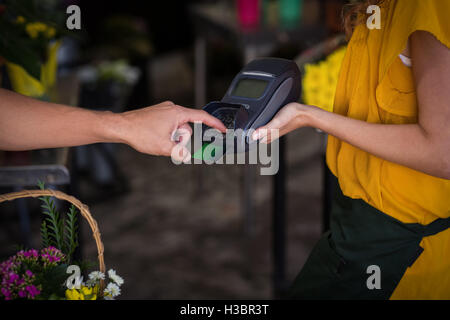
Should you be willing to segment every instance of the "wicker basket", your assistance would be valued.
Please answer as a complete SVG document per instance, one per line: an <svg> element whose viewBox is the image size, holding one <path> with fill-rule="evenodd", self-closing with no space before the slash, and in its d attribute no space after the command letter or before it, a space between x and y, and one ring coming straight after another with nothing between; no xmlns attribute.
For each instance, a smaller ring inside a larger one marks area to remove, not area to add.
<svg viewBox="0 0 450 320"><path fill-rule="evenodd" d="M54 197L58 199L67 201L75 206L79 210L81 214L87 221L91 229L96 245L98 253L99 269L102 273L105 273L104 252L104 247L101 238L97 223L93 218L90 213L89 208L74 197L66 194L60 191L47 189L45 190L26 190L0 195L0 203L17 199L30 197L35 198L43 196L49 196ZM103 291L104 287L104 281L100 279L100 296Z"/></svg>

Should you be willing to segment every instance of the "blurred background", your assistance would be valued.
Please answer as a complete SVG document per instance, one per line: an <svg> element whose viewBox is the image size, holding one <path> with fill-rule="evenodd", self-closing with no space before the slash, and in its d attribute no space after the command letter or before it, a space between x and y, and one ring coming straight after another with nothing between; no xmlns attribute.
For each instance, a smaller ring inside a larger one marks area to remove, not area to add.
<svg viewBox="0 0 450 320"><path fill-rule="evenodd" d="M101 232L107 269L112 268L125 279L121 299L270 299L280 297L300 270L315 243L327 226L330 194L327 182L329 174L324 165L326 135L311 128L304 128L290 134L282 141L281 170L276 176L260 176L258 165L176 165L168 158L143 155L124 145L100 144L79 147L18 152L0 152L0 194L35 187L39 179L47 186L73 195L89 206ZM345 0L253 0L129 1L83 0L74 1L43 0L47 8L37 15L60 22L62 27L54 33L47 29L48 40L45 45L44 73L37 84L28 79L34 68L18 55L1 60L1 86L37 98L97 110L126 111L170 100L185 107L202 108L207 102L221 99L233 78L246 63L257 57L271 56L295 60L304 74L306 64L319 64L344 43L340 17ZM39 201L34 198L0 204L0 261L17 251L17 245L38 248L42 215ZM81 222L78 256L95 262L97 253L91 231L85 222ZM81 8L81 29L66 30L67 7L74 4ZM320 87L330 89L337 78L326 71ZM334 93L326 91L324 100L333 100ZM17 70L9 62L14 59L23 69ZM9 3L0 0L0 10ZM65 203L57 203L63 211ZM0 37L7 37L0 29Z"/></svg>

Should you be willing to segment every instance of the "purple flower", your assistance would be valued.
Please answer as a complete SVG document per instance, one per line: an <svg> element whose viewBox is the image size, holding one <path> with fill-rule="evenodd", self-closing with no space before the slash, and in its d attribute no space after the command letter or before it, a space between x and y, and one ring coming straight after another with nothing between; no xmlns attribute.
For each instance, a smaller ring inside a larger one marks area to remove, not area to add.
<svg viewBox="0 0 450 320"><path fill-rule="evenodd" d="M4 298L6 300L21 298L33 299L41 293L43 286L36 282L36 276L35 272L40 273L42 268L52 265L56 266L58 262L65 259L64 253L54 247L44 248L40 253L36 249L18 251L15 255L0 263L0 298ZM30 271L35 269L33 268L36 268L36 272Z"/></svg>
<svg viewBox="0 0 450 320"><path fill-rule="evenodd" d="M25 251L23 250L22 250L17 253L16 256L19 261L26 261L28 262L37 261L37 260L39 256L38 251L34 249L33 249Z"/></svg>
<svg viewBox="0 0 450 320"><path fill-rule="evenodd" d="M38 257L38 253L37 250L33 249L32 249L28 251L26 251L24 252L24 256L28 258L33 257L31 258L36 258Z"/></svg>
<svg viewBox="0 0 450 320"><path fill-rule="evenodd" d="M26 289L28 292L28 297L32 299L36 296L40 294L40 290L35 287L37 286L31 285L27 286L26 285Z"/></svg>
<svg viewBox="0 0 450 320"><path fill-rule="evenodd" d="M50 246L50 247L42 249L41 252L41 256L43 263L44 261L44 266L55 265L59 262L64 260L65 259L65 255L58 249L54 247Z"/></svg>
<svg viewBox="0 0 450 320"><path fill-rule="evenodd" d="M25 289L20 289L18 293L19 297L21 298L25 298L27 295L27 293Z"/></svg>
<svg viewBox="0 0 450 320"><path fill-rule="evenodd" d="M8 289L4 288L1 288L1 292L5 297L5 298L10 296L11 294L11 293Z"/></svg>
<svg viewBox="0 0 450 320"><path fill-rule="evenodd" d="M20 278L19 275L18 275L15 273L11 272L10 274L9 272L9 281L7 282L12 283L13 283L19 279Z"/></svg>
<svg viewBox="0 0 450 320"><path fill-rule="evenodd" d="M20 264L21 263L17 261L17 257L16 256L12 256L7 260L1 263L0 266L0 276L3 275L7 274L12 271L16 271L16 270Z"/></svg>

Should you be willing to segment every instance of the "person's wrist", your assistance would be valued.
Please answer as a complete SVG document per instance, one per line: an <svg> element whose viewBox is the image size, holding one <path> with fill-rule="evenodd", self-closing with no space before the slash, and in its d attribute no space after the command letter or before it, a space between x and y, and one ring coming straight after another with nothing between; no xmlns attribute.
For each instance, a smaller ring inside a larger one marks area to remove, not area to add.
<svg viewBox="0 0 450 320"><path fill-rule="evenodd" d="M313 126L314 118L314 109L315 107L298 103L297 102L296 107L297 112L296 117L298 124L299 127L309 126Z"/></svg>
<svg viewBox="0 0 450 320"><path fill-rule="evenodd" d="M102 141L112 143L127 143L126 135L127 131L127 121L123 114L119 113L115 113L108 111L104 112L101 112L98 114L100 118L98 122L99 124L97 127L99 136Z"/></svg>

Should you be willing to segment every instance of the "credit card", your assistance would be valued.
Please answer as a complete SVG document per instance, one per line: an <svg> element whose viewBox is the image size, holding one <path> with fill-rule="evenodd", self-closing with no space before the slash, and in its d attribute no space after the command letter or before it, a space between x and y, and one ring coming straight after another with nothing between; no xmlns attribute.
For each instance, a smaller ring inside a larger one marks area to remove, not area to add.
<svg viewBox="0 0 450 320"><path fill-rule="evenodd" d="M209 143L204 143L201 148L196 151L192 156L192 158L202 160L208 161L213 160L218 160L219 158L223 156L223 149L225 149L221 146L215 145L214 143L208 142Z"/></svg>

